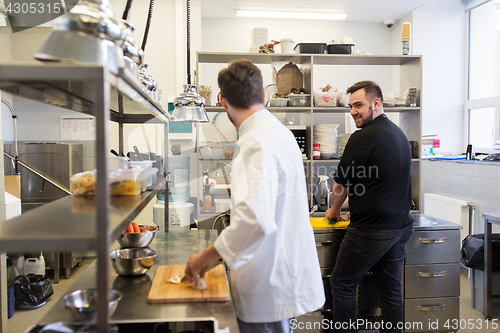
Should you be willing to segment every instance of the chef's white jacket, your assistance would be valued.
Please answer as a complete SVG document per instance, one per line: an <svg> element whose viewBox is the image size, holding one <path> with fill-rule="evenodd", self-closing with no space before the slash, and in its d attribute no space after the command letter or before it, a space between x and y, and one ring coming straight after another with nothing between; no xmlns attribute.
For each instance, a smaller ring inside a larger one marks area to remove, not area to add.
<svg viewBox="0 0 500 333"><path fill-rule="evenodd" d="M232 163L231 200L231 213L230 226L223 231L215 243L215 248L230 268L230 284L237 317L246 322L273 322L295 317L321 308L325 301L323 283L315 244L314 235L309 219L307 193L302 155L293 134L268 111L264 109L253 114L242 123L239 129L238 149Z"/></svg>

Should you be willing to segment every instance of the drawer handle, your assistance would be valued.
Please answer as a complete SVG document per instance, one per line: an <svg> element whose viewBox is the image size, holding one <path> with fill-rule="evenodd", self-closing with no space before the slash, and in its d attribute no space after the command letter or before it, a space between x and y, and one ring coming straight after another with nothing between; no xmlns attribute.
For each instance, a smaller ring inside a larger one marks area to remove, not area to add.
<svg viewBox="0 0 500 333"><path fill-rule="evenodd" d="M446 307L446 305L444 304L440 305L434 306L418 306L418 310L421 311L427 312L436 311L444 310Z"/></svg>
<svg viewBox="0 0 500 333"><path fill-rule="evenodd" d="M307 316L324 315L331 314L332 312L332 310L330 309L322 309L309 313L307 313L303 316Z"/></svg>
<svg viewBox="0 0 500 333"><path fill-rule="evenodd" d="M316 246L318 247L329 246L333 244L333 241L325 241L323 242L316 242Z"/></svg>
<svg viewBox="0 0 500 333"><path fill-rule="evenodd" d="M447 271L443 271L434 273L423 272L419 272L418 275L420 277L427 278L442 277L447 275Z"/></svg>
<svg viewBox="0 0 500 333"><path fill-rule="evenodd" d="M419 243L425 244L429 244L444 243L448 241L448 238L444 237L442 238L437 239L419 238Z"/></svg>

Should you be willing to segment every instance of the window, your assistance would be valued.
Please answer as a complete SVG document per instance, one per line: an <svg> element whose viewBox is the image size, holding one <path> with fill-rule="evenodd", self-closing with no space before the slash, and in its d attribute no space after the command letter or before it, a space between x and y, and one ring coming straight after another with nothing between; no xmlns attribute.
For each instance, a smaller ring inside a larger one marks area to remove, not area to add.
<svg viewBox="0 0 500 333"><path fill-rule="evenodd" d="M469 28L468 39L469 45L468 80L468 97L465 105L467 129L467 143L471 144L478 149L491 149L494 142L499 140L500 112L500 0L489 0L478 6L469 9Z"/></svg>

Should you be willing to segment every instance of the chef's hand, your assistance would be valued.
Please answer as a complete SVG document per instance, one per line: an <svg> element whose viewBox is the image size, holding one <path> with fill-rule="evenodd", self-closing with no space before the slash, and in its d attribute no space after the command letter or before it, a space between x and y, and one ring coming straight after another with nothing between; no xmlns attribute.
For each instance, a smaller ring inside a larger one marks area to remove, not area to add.
<svg viewBox="0 0 500 333"><path fill-rule="evenodd" d="M340 216L340 211L335 212L333 208L331 207L326 211L325 216L325 218L329 219L333 219L337 221L339 220L341 215Z"/></svg>
<svg viewBox="0 0 500 333"><path fill-rule="evenodd" d="M197 286L199 277L204 277L206 272L212 268L213 261L220 258L220 257L213 244L204 250L194 255L190 256L189 260L186 265L185 270L185 277L190 283L194 281L195 286Z"/></svg>

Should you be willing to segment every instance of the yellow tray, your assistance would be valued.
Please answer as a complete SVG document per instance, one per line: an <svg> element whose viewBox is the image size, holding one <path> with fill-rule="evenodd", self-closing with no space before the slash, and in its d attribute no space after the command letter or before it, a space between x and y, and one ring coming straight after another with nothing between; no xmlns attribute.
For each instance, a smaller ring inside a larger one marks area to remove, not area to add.
<svg viewBox="0 0 500 333"><path fill-rule="evenodd" d="M350 222L351 221L340 221L332 225L328 223L330 222L323 217L311 217L310 220L311 226L312 224L313 229L318 229L339 228L344 228L348 226Z"/></svg>

